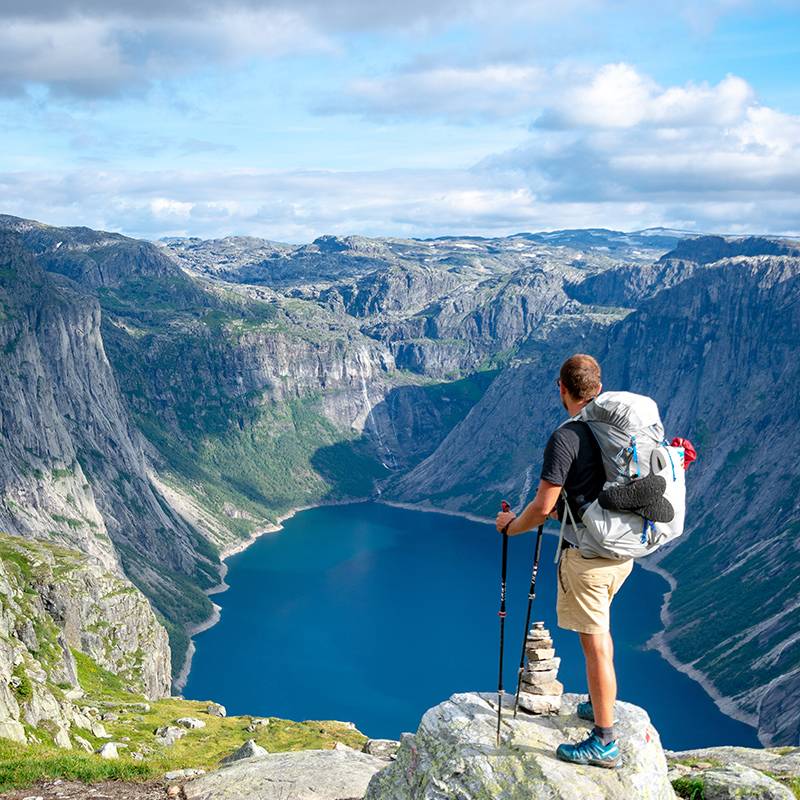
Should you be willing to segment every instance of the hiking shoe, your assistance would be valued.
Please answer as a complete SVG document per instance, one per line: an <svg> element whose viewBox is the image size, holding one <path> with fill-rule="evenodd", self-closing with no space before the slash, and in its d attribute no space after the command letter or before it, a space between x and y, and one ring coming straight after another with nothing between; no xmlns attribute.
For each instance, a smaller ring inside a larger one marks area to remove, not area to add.
<svg viewBox="0 0 800 800"><path fill-rule="evenodd" d="M625 486L612 486L600 493L598 500L599 505L606 510L627 511L638 514L648 520L667 523L671 522L674 518L674 508L663 496L666 489L666 480L661 476L651 473L642 479L635 479Z"/></svg>
<svg viewBox="0 0 800 800"><path fill-rule="evenodd" d="M593 731L586 740L577 744L564 743L558 746L556 753L557 758L564 761L580 765L588 765L606 768L617 768L622 766L622 760L617 741L613 741L607 745L603 745L599 737Z"/></svg>
<svg viewBox="0 0 800 800"><path fill-rule="evenodd" d="M578 703L576 711L579 718L589 721L594 722L594 714L591 700Z"/></svg>

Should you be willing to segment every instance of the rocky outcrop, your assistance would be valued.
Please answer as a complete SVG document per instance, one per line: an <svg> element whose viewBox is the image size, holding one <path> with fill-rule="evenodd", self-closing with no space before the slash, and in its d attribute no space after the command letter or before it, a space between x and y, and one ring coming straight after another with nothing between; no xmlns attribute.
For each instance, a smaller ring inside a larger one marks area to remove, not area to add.
<svg viewBox="0 0 800 800"><path fill-rule="evenodd" d="M617 703L618 729L624 765L616 771L577 766L557 760L554 752L561 742L584 739L590 726L578 718L575 711L578 700L577 695L565 695L559 715L534 716L521 713L515 721L510 713L504 716L499 748L496 743L496 696L466 693L456 695L425 713L416 734L404 736L395 762L373 778L366 795L367 800L441 800L452 797L490 798L505 800L524 797L530 800L600 800L606 798L649 800L671 800L676 796L667 777L667 763L657 734L644 710L626 703Z"/></svg>
<svg viewBox="0 0 800 800"><path fill-rule="evenodd" d="M679 241L674 248L660 258L660 262L679 261L686 261L698 264L708 264L735 257L774 256L783 256L796 257L800 256L800 246L796 241L784 240L754 236L744 237L700 236Z"/></svg>
<svg viewBox="0 0 800 800"><path fill-rule="evenodd" d="M271 754L244 759L185 784L183 789L186 800L277 800L358 800L363 797L372 776L386 765L386 760L347 748L343 750L313 750Z"/></svg>
<svg viewBox="0 0 800 800"><path fill-rule="evenodd" d="M0 736L23 742L27 739L22 722L35 727L61 747L71 747L70 730L76 728L90 729L95 736L106 735L101 725L82 714L71 700L81 695L80 677L73 652L83 653L96 664L119 676L131 690L155 698L169 694L170 666L167 637L144 596L128 582L78 553L51 545L0 534L0 728Z"/></svg>
<svg viewBox="0 0 800 800"><path fill-rule="evenodd" d="M737 747L714 747L680 752L667 752L670 778L681 795L690 797L692 791L706 800L733 800L737 798L751 797L763 800L793 800L800 780L800 748L760 749Z"/></svg>

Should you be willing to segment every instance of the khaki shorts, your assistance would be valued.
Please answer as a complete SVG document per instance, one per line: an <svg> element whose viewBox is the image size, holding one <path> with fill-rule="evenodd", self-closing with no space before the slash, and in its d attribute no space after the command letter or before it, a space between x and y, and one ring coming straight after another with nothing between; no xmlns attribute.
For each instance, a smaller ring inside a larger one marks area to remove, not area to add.
<svg viewBox="0 0 800 800"><path fill-rule="evenodd" d="M633 559L618 560L598 557L588 558L581 555L578 549L570 548L563 551L558 567L558 585L557 608L558 626L564 629L591 634L608 632L610 628L610 606L613 598L632 570Z"/></svg>

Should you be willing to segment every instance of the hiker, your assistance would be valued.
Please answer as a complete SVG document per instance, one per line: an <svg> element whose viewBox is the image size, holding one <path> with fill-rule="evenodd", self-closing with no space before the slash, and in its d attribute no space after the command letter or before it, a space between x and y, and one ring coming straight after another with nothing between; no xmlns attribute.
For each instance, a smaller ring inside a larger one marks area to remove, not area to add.
<svg viewBox="0 0 800 800"><path fill-rule="evenodd" d="M567 526L564 530L558 573L557 615L559 628L578 632L585 659L590 699L577 705L578 717L594 722L591 734L580 744L561 743L556 752L557 758L577 764L616 768L622 762L614 731L614 706L617 688L613 660L613 643L610 631L610 607L612 599L632 570L633 558L588 557L579 552L572 530ZM539 486L535 497L518 518L512 511L499 513L495 523L500 533L507 524L507 535L515 535L535 529L549 517L561 520L566 511L561 495L564 488L572 516L580 523L582 509L599 497L606 479L600 447L586 422L572 420L556 429L545 446ZM591 355L575 354L562 363L557 384L562 404L571 418L601 393L601 368Z"/></svg>

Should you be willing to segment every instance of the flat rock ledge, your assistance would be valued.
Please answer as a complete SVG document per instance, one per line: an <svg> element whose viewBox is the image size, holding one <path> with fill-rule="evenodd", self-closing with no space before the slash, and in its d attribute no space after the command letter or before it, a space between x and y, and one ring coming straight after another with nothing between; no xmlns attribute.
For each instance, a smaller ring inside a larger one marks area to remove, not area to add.
<svg viewBox="0 0 800 800"><path fill-rule="evenodd" d="M348 748L347 750L313 750L270 754L241 760L185 784L183 790L186 800L359 800L363 798L370 780L374 774L386 766L387 760Z"/></svg>
<svg viewBox="0 0 800 800"><path fill-rule="evenodd" d="M462 693L425 712L416 735L404 735L395 761L371 779L365 800L573 800L673 800L676 796L667 775L667 763L658 735L644 709L619 701L615 710L624 765L617 770L575 766L555 759L555 749L561 742L583 740L592 726L575 715L578 695L564 694L560 714L549 716L533 716L520 711L517 720L512 719L513 696L505 697L500 747L496 745L497 694Z"/></svg>

